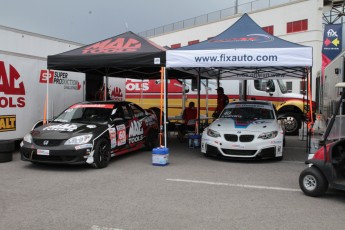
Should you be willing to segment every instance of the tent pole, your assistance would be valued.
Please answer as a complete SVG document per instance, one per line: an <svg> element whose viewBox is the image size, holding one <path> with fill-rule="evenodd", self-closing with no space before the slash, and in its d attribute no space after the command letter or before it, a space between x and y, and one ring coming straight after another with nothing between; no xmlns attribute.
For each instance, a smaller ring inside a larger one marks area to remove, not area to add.
<svg viewBox="0 0 345 230"><path fill-rule="evenodd" d="M199 134L200 118L200 68L199 68L197 77L197 81L198 99L197 97L198 103L197 118L196 133Z"/></svg>
<svg viewBox="0 0 345 230"><path fill-rule="evenodd" d="M164 67L162 67L163 74L164 90L164 115L165 113L164 120L164 144L166 145L164 145L167 149L167 130L166 126L167 122L167 100L168 102L167 97L167 86L168 82L166 76L166 68Z"/></svg>

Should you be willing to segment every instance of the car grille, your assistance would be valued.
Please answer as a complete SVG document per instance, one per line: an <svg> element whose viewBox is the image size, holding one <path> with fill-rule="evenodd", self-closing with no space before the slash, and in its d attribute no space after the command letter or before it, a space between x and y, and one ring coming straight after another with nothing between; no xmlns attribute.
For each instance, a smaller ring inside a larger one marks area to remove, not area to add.
<svg viewBox="0 0 345 230"><path fill-rule="evenodd" d="M255 154L256 152L256 150L239 150L227 149L223 149L221 150L225 153L223 154L229 155L244 156L251 156Z"/></svg>
<svg viewBox="0 0 345 230"><path fill-rule="evenodd" d="M241 142L250 142L254 140L254 135L239 135L239 136L235 134L225 134L224 137L226 141L233 142L237 142L239 140Z"/></svg>
<svg viewBox="0 0 345 230"><path fill-rule="evenodd" d="M75 160L76 158L76 156L43 156L34 154L32 157L32 160L42 161L53 162L70 162Z"/></svg>
<svg viewBox="0 0 345 230"><path fill-rule="evenodd" d="M33 140L34 144L35 144L39 146L57 146L61 144L64 140L57 140L53 139L55 140L38 139L35 139ZM45 145L45 141L48 141L47 145L46 143Z"/></svg>

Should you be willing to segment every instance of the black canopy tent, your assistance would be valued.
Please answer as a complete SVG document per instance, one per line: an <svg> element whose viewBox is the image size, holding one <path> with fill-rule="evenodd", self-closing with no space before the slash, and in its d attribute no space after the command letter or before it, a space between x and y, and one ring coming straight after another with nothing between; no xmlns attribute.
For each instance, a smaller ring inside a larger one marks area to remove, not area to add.
<svg viewBox="0 0 345 230"><path fill-rule="evenodd" d="M155 44L150 41L135 34L129 31L111 38L107 39L56 55L48 56L48 69L52 69L88 73L105 76L110 76L131 78L140 79L157 78L157 73L159 77L160 67L165 66L165 49Z"/></svg>
<svg viewBox="0 0 345 230"><path fill-rule="evenodd" d="M78 72L100 76L139 79L160 79L164 74L164 78L163 82L165 82L165 68L166 56L165 49L144 38L130 31L119 35L88 45L69 51L59 54L48 56L48 69ZM185 72L182 72L172 69L168 72L170 76L177 76L177 71L179 78L191 78L189 73ZM166 117L164 117L164 129L166 132ZM164 107L164 114L166 114L166 104ZM164 93L164 97L166 98L166 93Z"/></svg>

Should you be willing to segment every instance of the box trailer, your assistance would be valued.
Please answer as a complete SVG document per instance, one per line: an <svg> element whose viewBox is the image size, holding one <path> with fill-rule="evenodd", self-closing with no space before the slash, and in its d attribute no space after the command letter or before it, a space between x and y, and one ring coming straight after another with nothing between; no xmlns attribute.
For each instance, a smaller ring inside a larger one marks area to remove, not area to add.
<svg viewBox="0 0 345 230"><path fill-rule="evenodd" d="M22 139L26 133L28 133L36 122L43 119L45 115L50 118L56 115L68 106L72 104L83 100L85 89L84 85L85 81L85 75L78 73L51 70L47 74L46 62L43 58L31 57L27 55L23 55L7 53L0 53L0 140L5 141L13 141ZM45 103L48 98L48 104Z"/></svg>

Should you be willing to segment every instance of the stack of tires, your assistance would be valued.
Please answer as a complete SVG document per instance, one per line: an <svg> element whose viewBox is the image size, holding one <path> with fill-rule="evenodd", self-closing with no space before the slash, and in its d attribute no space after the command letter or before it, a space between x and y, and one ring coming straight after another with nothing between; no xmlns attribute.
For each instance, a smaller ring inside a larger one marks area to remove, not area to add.
<svg viewBox="0 0 345 230"><path fill-rule="evenodd" d="M12 161L12 155L15 148L15 144L13 140L1 140L0 143L0 163Z"/></svg>

